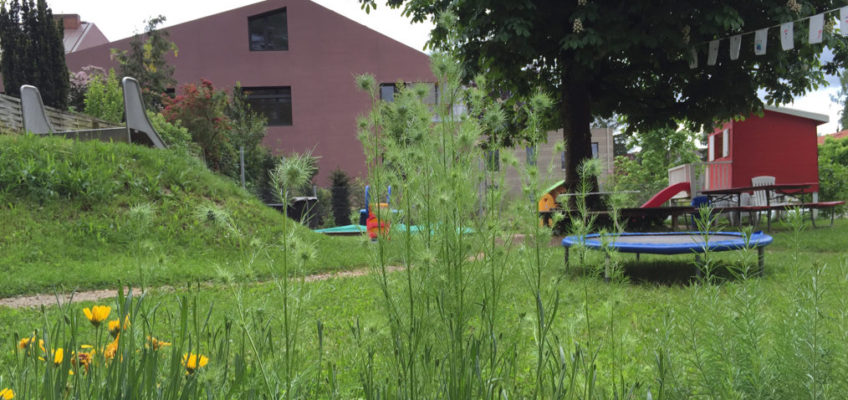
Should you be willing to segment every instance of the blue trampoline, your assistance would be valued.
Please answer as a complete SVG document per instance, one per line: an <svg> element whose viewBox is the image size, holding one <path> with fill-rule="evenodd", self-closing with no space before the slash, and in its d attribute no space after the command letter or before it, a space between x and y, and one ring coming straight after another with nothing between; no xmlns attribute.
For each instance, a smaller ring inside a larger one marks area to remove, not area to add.
<svg viewBox="0 0 848 400"><path fill-rule="evenodd" d="M759 231L751 234L747 241L743 234L739 232L711 232L707 235L700 232L657 232L610 234L603 238L598 234L591 234L584 236L566 236L562 241L565 251L565 262L567 267L569 247L581 245L593 250L602 250L605 245L618 252L629 253L636 253L637 257L642 253L655 254L696 254L708 251L725 251L756 248L758 252L758 260L759 270L763 268L764 247L772 242L772 237Z"/></svg>

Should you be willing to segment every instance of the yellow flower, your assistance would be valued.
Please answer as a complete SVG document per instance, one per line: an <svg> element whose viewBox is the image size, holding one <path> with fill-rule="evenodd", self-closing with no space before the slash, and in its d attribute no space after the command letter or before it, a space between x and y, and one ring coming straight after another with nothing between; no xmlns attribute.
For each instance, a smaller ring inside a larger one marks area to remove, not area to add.
<svg viewBox="0 0 848 400"><path fill-rule="evenodd" d="M0 390L0 399L5 400L10 400L14 399L15 396L13 390L8 388L3 388L5 389Z"/></svg>
<svg viewBox="0 0 848 400"><path fill-rule="evenodd" d="M113 338L117 336L121 330L126 330L130 325L129 316L128 314L125 318L123 326L121 326L120 320L116 319L108 322L108 328L109 332Z"/></svg>
<svg viewBox="0 0 848 400"><path fill-rule="evenodd" d="M92 323L95 327L100 325L103 321L107 319L111 311L111 307L107 306L94 306L90 309L88 308L84 308L83 311L88 320Z"/></svg>
<svg viewBox="0 0 848 400"><path fill-rule="evenodd" d="M147 347L156 350L161 349L159 348L169 346L172 344L169 342L161 341L156 338L151 336L147 336Z"/></svg>
<svg viewBox="0 0 848 400"><path fill-rule="evenodd" d="M208 364L208 358L203 355L199 355L193 353L189 354L184 354L182 362L186 369L188 374L194 373L196 369L203 367Z"/></svg>
<svg viewBox="0 0 848 400"><path fill-rule="evenodd" d="M58 348L54 350L53 351L53 362L55 366L58 366L62 364L64 357L64 355L63 348Z"/></svg>

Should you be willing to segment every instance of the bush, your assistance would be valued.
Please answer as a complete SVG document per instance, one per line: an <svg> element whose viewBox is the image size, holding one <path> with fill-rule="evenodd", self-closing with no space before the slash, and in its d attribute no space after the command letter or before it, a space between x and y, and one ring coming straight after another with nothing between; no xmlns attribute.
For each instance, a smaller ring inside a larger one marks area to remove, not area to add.
<svg viewBox="0 0 848 400"><path fill-rule="evenodd" d="M153 127L170 149L194 155L200 154L200 149L192 140L191 134L186 128L182 126L179 120L172 122L168 122L162 114L147 110L147 115Z"/></svg>
<svg viewBox="0 0 848 400"><path fill-rule="evenodd" d="M848 199L848 139L835 140L833 139L827 139L823 145L819 147L819 167L820 199L825 201L832 200L844 200Z"/></svg>
<svg viewBox="0 0 848 400"><path fill-rule="evenodd" d="M89 82L84 101L85 105L84 113L117 124L122 121L124 109L122 88L114 70L110 69L107 76L98 75L94 75Z"/></svg>
<svg viewBox="0 0 848 400"><path fill-rule="evenodd" d="M69 110L79 112L85 111L85 99L88 88L92 80L97 76L106 76L107 74L103 68L92 65L83 67L79 72L70 74L70 83L68 104Z"/></svg>
<svg viewBox="0 0 848 400"><path fill-rule="evenodd" d="M350 200L350 188L348 176L341 169L337 169L331 173L331 193L332 197L331 202L335 226L351 225L350 214L351 209Z"/></svg>
<svg viewBox="0 0 848 400"><path fill-rule="evenodd" d="M227 134L230 128L230 122L224 112L227 105L227 97L225 93L214 89L212 82L203 79L200 85L191 84L185 85L181 88L182 93L174 98L165 98L165 107L161 113L168 122L174 123L178 120L191 134L192 140L200 146L204 160L211 169L232 177L238 177L238 156L237 151L227 139Z"/></svg>

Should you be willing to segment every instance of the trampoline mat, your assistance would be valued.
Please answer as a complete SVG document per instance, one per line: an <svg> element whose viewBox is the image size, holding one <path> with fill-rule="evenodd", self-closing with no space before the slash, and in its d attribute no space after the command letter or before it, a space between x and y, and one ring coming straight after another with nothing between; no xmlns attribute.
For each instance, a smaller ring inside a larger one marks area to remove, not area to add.
<svg viewBox="0 0 848 400"><path fill-rule="evenodd" d="M620 244L628 243L649 244L681 244L704 243L705 236L697 234L687 234L673 235L667 234L665 235L625 235L615 237L614 242ZM740 236L736 235L710 234L707 237L709 242L731 241L740 240Z"/></svg>

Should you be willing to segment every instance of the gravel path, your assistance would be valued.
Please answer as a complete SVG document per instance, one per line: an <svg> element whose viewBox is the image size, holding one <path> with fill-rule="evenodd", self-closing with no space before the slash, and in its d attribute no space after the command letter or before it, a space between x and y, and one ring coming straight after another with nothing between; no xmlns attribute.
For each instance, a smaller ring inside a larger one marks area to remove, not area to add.
<svg viewBox="0 0 848 400"><path fill-rule="evenodd" d="M25 295L6 298L0 298L0 307L19 308L28 308L44 306L49 306L71 302L98 301L117 297L117 288L112 289L108 289L85 291L61 294L47 294ZM361 268L353 270L309 275L303 278L305 282L311 282L320 281L337 278L347 278L363 276L371 272L371 268ZM391 266L387 268L387 272L393 272L404 269L403 267L395 266ZM173 290L173 286L155 288L158 290Z"/></svg>

